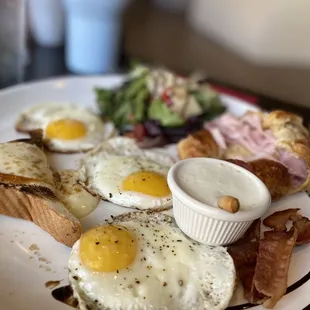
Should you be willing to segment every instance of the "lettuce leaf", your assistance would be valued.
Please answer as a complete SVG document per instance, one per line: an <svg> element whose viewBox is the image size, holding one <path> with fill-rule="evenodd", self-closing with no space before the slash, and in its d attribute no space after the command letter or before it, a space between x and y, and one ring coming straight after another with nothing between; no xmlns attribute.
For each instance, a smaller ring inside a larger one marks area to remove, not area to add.
<svg viewBox="0 0 310 310"><path fill-rule="evenodd" d="M152 120L156 120L159 121L162 126L167 127L176 127L181 126L185 124L185 121L178 115L170 110L166 104L160 99L157 99L152 101L149 107L148 112L148 118Z"/></svg>

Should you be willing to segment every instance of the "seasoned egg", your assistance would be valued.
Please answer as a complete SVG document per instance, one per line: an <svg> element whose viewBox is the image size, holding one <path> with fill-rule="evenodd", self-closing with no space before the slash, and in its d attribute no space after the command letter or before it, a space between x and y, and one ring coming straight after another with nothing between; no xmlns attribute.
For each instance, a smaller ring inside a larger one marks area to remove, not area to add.
<svg viewBox="0 0 310 310"><path fill-rule="evenodd" d="M45 144L50 150L60 152L72 152L70 153L85 151L89 150L95 147L99 142L112 136L116 133L113 123L109 122L104 123L99 117L87 109L82 107L67 104L53 103L48 103L35 106L23 112L19 118L16 125L16 130L23 132L30 132L37 129L43 129L43 139Z"/></svg>
<svg viewBox="0 0 310 310"><path fill-rule="evenodd" d="M80 173L80 181L92 192L116 204L126 207L131 207L141 209L147 209L159 207L170 207L172 203L171 193L166 179L169 168L173 161L167 156L149 150L145 151L138 148L132 139L118 137L105 142L88 154L82 159Z"/></svg>
<svg viewBox="0 0 310 310"><path fill-rule="evenodd" d="M56 195L58 198L75 217L80 218L84 217L90 214L99 204L100 198L91 194L82 187L78 182L78 172L74 170L63 170L57 172L58 179L57 186Z"/></svg>
<svg viewBox="0 0 310 310"><path fill-rule="evenodd" d="M180 310L197 309L208 309L212 310L225 309L228 305L233 293L235 284L235 268L231 257L223 247L213 247L197 243L187 238L176 225L172 218L161 213L141 211L118 216L111 224L106 224L87 231L73 247L68 265L69 273L69 280L75 296L78 300L80 309L155 309L176 309Z"/></svg>

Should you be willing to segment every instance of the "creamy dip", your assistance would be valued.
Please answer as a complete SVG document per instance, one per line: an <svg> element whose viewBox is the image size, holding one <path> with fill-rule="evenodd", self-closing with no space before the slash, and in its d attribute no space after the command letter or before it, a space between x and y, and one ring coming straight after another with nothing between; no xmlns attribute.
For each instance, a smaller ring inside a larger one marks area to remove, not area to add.
<svg viewBox="0 0 310 310"><path fill-rule="evenodd" d="M236 165L216 160L207 163L203 160L188 161L184 161L175 172L175 181L178 185L186 194L199 201L212 207L217 207L217 202L220 197L229 195L238 199L240 203L240 210L249 210L261 205L261 197L265 197L262 186L259 186L260 180L254 175L249 172L244 170Z"/></svg>

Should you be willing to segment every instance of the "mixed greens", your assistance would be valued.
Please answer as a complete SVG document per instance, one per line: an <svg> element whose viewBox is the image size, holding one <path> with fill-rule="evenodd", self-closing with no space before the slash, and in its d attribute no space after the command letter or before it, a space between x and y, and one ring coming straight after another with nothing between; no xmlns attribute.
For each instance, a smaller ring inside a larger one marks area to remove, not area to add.
<svg viewBox="0 0 310 310"><path fill-rule="evenodd" d="M137 125L144 128L145 135L158 135L162 134L169 135L169 130L175 132L179 127L185 133L192 130L199 129L204 121L212 119L224 112L225 108L222 104L218 94L206 83L199 83L195 78L189 77L187 78L179 76L167 70L159 68L154 69L141 66L137 66L130 74L126 82L117 89L107 89L95 88L96 98L102 116L107 118L114 122L117 127L123 132L132 130Z"/></svg>

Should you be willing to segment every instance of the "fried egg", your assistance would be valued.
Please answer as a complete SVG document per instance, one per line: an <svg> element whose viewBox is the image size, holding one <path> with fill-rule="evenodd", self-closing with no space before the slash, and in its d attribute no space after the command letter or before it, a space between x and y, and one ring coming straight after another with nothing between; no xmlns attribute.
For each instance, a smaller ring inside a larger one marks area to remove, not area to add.
<svg viewBox="0 0 310 310"><path fill-rule="evenodd" d="M68 265L69 273L69 279L74 295L78 300L80 309L100 310L105 309L115 310L140 309L176 309L180 310L197 309L219 310L227 307L233 294L236 278L235 266L232 259L225 248L203 245L195 242L186 237L176 225L172 217L159 212L139 211L117 216L112 223L96 227L84 233L79 241L73 246Z"/></svg>
<svg viewBox="0 0 310 310"><path fill-rule="evenodd" d="M133 139L121 137L117 137L106 141L90 152L82 159L79 179L87 188L91 192L98 195L102 198L122 206L140 209L148 209L160 207L170 207L172 203L171 193L166 179L169 168L174 162L168 155L149 150L143 150L138 147Z"/></svg>
<svg viewBox="0 0 310 310"><path fill-rule="evenodd" d="M80 218L84 217L88 215L95 210L99 203L100 197L91 194L82 187L78 182L78 172L74 170L63 170L57 172L57 181L56 196L66 207L75 217Z"/></svg>
<svg viewBox="0 0 310 310"><path fill-rule="evenodd" d="M38 129L42 129L44 143L49 150L53 151L67 153L72 153L90 150L103 140L111 137L115 135L116 131L113 123L109 122L104 123L99 117L87 109L83 107L61 103L47 103L32 107L22 113L17 121L16 128L19 131L28 133Z"/></svg>

